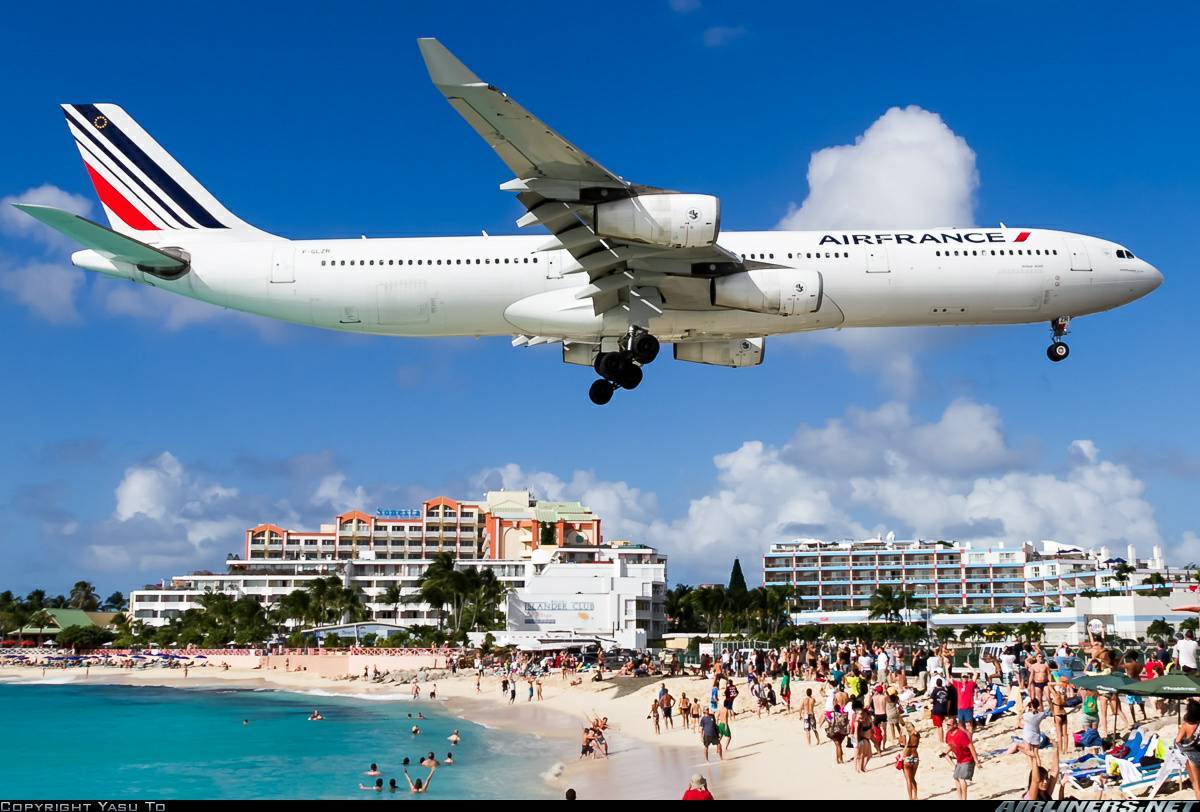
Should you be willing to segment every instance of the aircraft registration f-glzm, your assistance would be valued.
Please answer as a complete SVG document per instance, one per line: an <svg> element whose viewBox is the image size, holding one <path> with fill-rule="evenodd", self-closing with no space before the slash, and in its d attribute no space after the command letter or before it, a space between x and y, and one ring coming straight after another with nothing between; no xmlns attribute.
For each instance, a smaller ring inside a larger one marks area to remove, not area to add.
<svg viewBox="0 0 1200 812"><path fill-rule="evenodd" d="M71 257L76 266L237 310L330 329L395 336L513 336L514 346L561 343L563 361L595 368L590 398L607 404L616 388L635 389L663 341L671 343L677 360L736 367L761 364L765 336L822 329L884 326L1051 323L1050 360L1062 361L1070 352L1062 338L1072 317L1113 309L1148 294L1163 281L1160 272L1119 244L1084 235L1034 228L908 229L843 232L721 232L719 198L634 184L608 171L498 89L482 81L435 39L421 39L419 46L434 85L514 173L500 188L514 193L527 212L516 225L545 227L546 235L384 239L290 240L260 231L231 214L120 107L110 104L66 104L63 110L111 228L53 208L18 203L18 208L87 246Z"/></svg>

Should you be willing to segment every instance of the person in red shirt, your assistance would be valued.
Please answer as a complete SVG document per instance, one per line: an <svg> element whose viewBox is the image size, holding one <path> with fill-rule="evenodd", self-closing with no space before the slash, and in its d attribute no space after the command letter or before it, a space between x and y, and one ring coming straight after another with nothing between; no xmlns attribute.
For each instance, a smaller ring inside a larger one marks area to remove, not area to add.
<svg viewBox="0 0 1200 812"><path fill-rule="evenodd" d="M952 757L955 761L954 778L956 782L960 800L967 800L968 781L972 780L978 763L978 758L970 733L960 725L955 718L947 718L944 723L947 728L945 735L946 751L942 753L942 757Z"/></svg>
<svg viewBox="0 0 1200 812"><path fill-rule="evenodd" d="M713 796L707 787L707 783L705 778L699 774L694 774L691 778L689 787L682 796L682 800L715 800Z"/></svg>
<svg viewBox="0 0 1200 812"><path fill-rule="evenodd" d="M974 696L976 685L974 672L970 672L966 675L961 677L952 683L957 697L957 721L969 731L974 732Z"/></svg>

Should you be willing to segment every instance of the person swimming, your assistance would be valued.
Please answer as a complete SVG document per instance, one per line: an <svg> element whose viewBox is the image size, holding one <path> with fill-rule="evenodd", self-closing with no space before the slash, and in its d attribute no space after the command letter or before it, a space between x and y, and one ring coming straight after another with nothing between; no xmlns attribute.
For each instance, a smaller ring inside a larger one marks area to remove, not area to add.
<svg viewBox="0 0 1200 812"><path fill-rule="evenodd" d="M454 730L448 738L452 745L457 745L461 739L460 734L458 730Z"/></svg>
<svg viewBox="0 0 1200 812"><path fill-rule="evenodd" d="M380 774L376 763L371 763L368 771L363 774L370 776L377 776Z"/></svg>
<svg viewBox="0 0 1200 812"><path fill-rule="evenodd" d="M378 778L373 785L367 786L360 783L358 788L362 791L369 791L382 792L383 788L383 778Z"/></svg>
<svg viewBox="0 0 1200 812"><path fill-rule="evenodd" d="M393 779L389 779L388 786L388 791L394 793L399 789L396 779L392 778Z"/></svg>
<svg viewBox="0 0 1200 812"><path fill-rule="evenodd" d="M406 767L404 774L409 784L411 793L423 793L428 791L433 775L437 768L436 766L430 769L430 773L425 780L411 778Z"/></svg>
<svg viewBox="0 0 1200 812"><path fill-rule="evenodd" d="M413 725L411 729L411 733L414 735L418 735L420 733L420 729L417 725Z"/></svg>
<svg viewBox="0 0 1200 812"><path fill-rule="evenodd" d="M431 751L420 762L422 767L435 767L439 765L439 763L435 757L435 754Z"/></svg>
<svg viewBox="0 0 1200 812"><path fill-rule="evenodd" d="M447 753L447 754L446 759L442 762L444 766L445 765L450 765L454 764L453 752Z"/></svg>
<svg viewBox="0 0 1200 812"><path fill-rule="evenodd" d="M308 718L309 721L320 721L324 719L319 710L315 709Z"/></svg>

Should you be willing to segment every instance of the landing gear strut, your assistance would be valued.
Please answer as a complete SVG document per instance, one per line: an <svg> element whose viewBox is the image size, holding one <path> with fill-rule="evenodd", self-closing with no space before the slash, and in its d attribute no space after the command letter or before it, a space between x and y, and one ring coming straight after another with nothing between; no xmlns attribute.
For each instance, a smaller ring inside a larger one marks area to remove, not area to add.
<svg viewBox="0 0 1200 812"><path fill-rule="evenodd" d="M1054 362L1059 362L1067 358L1069 354L1069 346L1061 339L1068 331L1070 317L1063 316L1051 321L1052 337L1052 343L1047 349L1047 357Z"/></svg>
<svg viewBox="0 0 1200 812"><path fill-rule="evenodd" d="M612 352L598 352L593 363L593 368L602 379L593 382L589 390L589 397L594 404L603 405L609 402L617 388L634 389L643 381L642 366L651 362L656 358L660 348L658 339L644 330L634 328L618 342L619 350Z"/></svg>

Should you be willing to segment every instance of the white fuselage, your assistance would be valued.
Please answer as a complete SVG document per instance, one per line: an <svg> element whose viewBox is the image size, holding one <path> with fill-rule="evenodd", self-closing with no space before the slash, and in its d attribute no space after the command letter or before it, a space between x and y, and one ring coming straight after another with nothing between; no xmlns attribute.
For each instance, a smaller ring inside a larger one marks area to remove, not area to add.
<svg viewBox="0 0 1200 812"><path fill-rule="evenodd" d="M181 247L191 255L191 271L177 281L164 281L132 269L116 267L87 250L72 257L76 265L152 285L213 304L291 322L344 331L401 336L480 336L521 334L587 339L621 335L629 328L624 308L595 317L590 301L577 301L573 293L588 282L586 274L562 273L576 267L566 251L538 251L546 236L526 236L313 240L247 239L212 232L183 235L176 232L155 244ZM1118 258L1119 245L1093 237L1040 229L977 228L838 232L722 232L719 245L744 257L748 266L809 269L819 271L823 298L816 312L784 317L712 306L708 278L670 277L654 282L664 298L663 313L652 320L649 330L666 341L692 338L758 336L835 327L1028 323L1104 311L1140 298L1161 284L1160 272L1142 260Z"/></svg>

